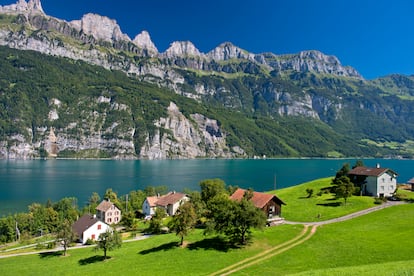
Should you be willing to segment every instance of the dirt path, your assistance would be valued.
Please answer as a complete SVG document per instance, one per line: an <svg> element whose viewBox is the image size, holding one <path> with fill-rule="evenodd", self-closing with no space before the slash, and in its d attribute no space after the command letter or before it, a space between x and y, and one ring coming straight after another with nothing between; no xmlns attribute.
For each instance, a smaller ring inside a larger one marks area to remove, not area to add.
<svg viewBox="0 0 414 276"><path fill-rule="evenodd" d="M313 236L316 231L318 226L323 225L329 224L337 222L349 220L363 215L376 211L389 207L406 203L404 202L389 202L364 210L360 211L338 218L328 220L324 221L314 222L301 222L285 221L286 224L300 224L304 225L304 229L299 235L292 239L286 242L269 249L224 268L209 275L216 275L220 275L222 276L231 274L253 265L282 253L298 245L303 243L308 240ZM308 231L310 227L312 227L310 231Z"/></svg>
<svg viewBox="0 0 414 276"><path fill-rule="evenodd" d="M316 231L317 225L312 226L312 228L309 232L309 225L304 225L303 231L298 235L292 239L288 241L250 257L222 269L211 274L211 276L216 275L228 275L245 268L253 265L257 263L282 253L304 242L310 238Z"/></svg>

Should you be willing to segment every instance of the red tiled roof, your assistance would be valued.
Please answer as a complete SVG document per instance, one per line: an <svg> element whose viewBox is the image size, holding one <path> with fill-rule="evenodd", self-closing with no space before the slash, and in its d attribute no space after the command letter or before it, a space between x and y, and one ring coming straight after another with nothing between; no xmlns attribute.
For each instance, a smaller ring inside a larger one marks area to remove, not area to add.
<svg viewBox="0 0 414 276"><path fill-rule="evenodd" d="M255 207L262 209L268 202L274 198L275 198L277 203L282 204L286 204L275 195L257 192L253 192L253 196L251 200ZM240 200L243 198L245 191L247 190L238 188L230 197L230 199L235 200Z"/></svg>
<svg viewBox="0 0 414 276"><path fill-rule="evenodd" d="M76 221L72 226L72 228L76 234L77 233L80 237L81 236L83 232L99 221L97 218L89 214L85 214Z"/></svg>
<svg viewBox="0 0 414 276"><path fill-rule="evenodd" d="M387 172L389 172L395 175L398 175L394 171L388 168L377 168L361 167L357 167L353 169L347 174L353 175L370 176L375 176L377 177Z"/></svg>

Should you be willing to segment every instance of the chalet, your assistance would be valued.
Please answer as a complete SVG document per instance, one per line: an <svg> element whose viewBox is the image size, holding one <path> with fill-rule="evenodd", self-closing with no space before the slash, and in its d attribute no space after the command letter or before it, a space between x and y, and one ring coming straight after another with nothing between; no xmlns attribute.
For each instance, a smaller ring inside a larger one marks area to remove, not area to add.
<svg viewBox="0 0 414 276"><path fill-rule="evenodd" d="M281 217L281 205L287 205L275 195L264 193L257 192L253 192L253 196L251 200L254 206L262 210L267 215L268 219L272 219L275 217ZM230 197L230 199L235 200L241 200L245 194L246 190L238 188Z"/></svg>
<svg viewBox="0 0 414 276"><path fill-rule="evenodd" d="M160 196L159 195L155 196L148 197L144 200L142 210L143 208L143 213L147 216L151 216L155 214L155 208L164 208L168 215L173 216L176 212L180 205L189 200L188 195L182 193L174 192L170 192L170 193Z"/></svg>
<svg viewBox="0 0 414 276"><path fill-rule="evenodd" d="M105 232L110 229L111 229L110 226L103 222L97 219L95 215L86 214L79 218L72 226L73 231L74 231L82 244L84 244L89 240L96 240L98 239L100 234Z"/></svg>
<svg viewBox="0 0 414 276"><path fill-rule="evenodd" d="M349 171L348 175L352 182L357 186L361 188L361 193L364 195L380 197L387 197L392 196L395 191L397 187L397 182L396 178L398 174L392 170L388 168L382 168L378 164L376 168L365 167L356 167L350 171Z"/></svg>
<svg viewBox="0 0 414 276"><path fill-rule="evenodd" d="M108 199L109 200L103 200L96 208L96 218L108 224L116 224L120 222L121 218L121 210L112 202Z"/></svg>
<svg viewBox="0 0 414 276"><path fill-rule="evenodd" d="M411 191L414 191L414 178L412 178L406 183L409 184L411 185Z"/></svg>

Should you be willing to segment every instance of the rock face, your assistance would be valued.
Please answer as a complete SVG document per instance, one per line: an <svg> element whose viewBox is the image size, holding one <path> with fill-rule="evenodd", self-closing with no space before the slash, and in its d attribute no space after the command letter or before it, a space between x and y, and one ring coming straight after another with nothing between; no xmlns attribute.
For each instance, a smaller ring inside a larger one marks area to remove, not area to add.
<svg viewBox="0 0 414 276"><path fill-rule="evenodd" d="M148 51L148 55L152 56L157 56L158 54L158 50L155 45L152 41L148 32L147 31L143 31L135 37L133 41L133 43L139 47Z"/></svg>
<svg viewBox="0 0 414 276"><path fill-rule="evenodd" d="M163 53L159 53L148 32L143 31L132 40L123 32L117 22L107 17L90 13L83 16L82 19L69 22L44 14L40 0L19 0L16 4L0 6L0 13L14 16L12 26L0 27L0 45L23 50L32 50L50 55L85 61L108 69L119 70L145 81L170 89L181 95L201 102L206 99L213 100L227 108L244 109L245 99L242 93L248 89L255 97L252 102L259 102L263 99L270 106L268 113L286 116L305 116L320 120L333 107L336 111L342 107L334 101L316 97L305 92L295 94L290 91L282 90L270 83L246 86L219 81L215 82L191 78L190 73L183 73L184 69L200 70L201 74L207 76L227 74L256 76L261 72L282 74L290 71L341 76L362 80L362 76L354 68L343 66L337 58L317 51L304 51L297 54L279 56L271 53L254 54L240 48L229 42L224 43L207 53L201 53L191 41L176 41ZM240 147L229 148L226 141L226 135L215 120L210 119L201 114L192 114L190 118L185 117L173 102L169 105L167 118L160 118L155 123L156 131L152 134L147 133L144 145L136 145L134 141L135 127L130 117L133 112L127 107L102 96L94 99L79 99L79 105L88 104L79 118L58 129L50 129L45 126L38 129L29 129L26 135L14 135L8 138L8 142L0 142L0 158L28 158L39 157L45 154L52 156L75 152L80 157L143 158L153 159L186 158L244 157L247 153ZM74 112L60 103L59 99L54 99L51 104L47 120L52 121L59 119L60 114ZM125 120L109 123L107 111L119 110L125 113ZM105 113L92 110L101 110L103 105ZM38 141L32 137L42 137ZM94 109L95 105L101 106Z"/></svg>
<svg viewBox="0 0 414 276"><path fill-rule="evenodd" d="M225 157L229 158L236 157L246 157L244 151L240 149L231 151L226 145L226 140L215 120L211 120L200 114L194 114L190 117L196 122L192 122L182 114L174 103L170 103L168 110L168 118L162 118L154 124L159 128L153 137L147 137L145 144L141 149L141 157L149 159L184 159L200 157L207 158Z"/></svg>
<svg viewBox="0 0 414 276"><path fill-rule="evenodd" d="M110 42L126 40L124 41L130 41L130 39L127 35L122 33L120 28L116 21L100 15L90 13L83 16L82 20L70 21L71 25L79 31L81 31L86 34L92 36L97 39Z"/></svg>

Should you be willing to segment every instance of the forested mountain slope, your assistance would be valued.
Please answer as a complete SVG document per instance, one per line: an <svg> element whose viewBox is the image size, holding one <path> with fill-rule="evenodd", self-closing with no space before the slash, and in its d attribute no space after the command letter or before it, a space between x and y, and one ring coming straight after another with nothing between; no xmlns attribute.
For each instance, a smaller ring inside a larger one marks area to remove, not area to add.
<svg viewBox="0 0 414 276"><path fill-rule="evenodd" d="M0 158L71 157L144 158L154 159L177 158L225 158L262 156L273 157L413 156L414 125L413 104L413 77L395 75L371 81L366 80L353 68L341 65L337 58L315 51L305 51L293 55L252 54L229 43L223 43L208 53L202 53L190 42L175 42L163 53L159 53L146 31L131 39L123 33L114 20L90 13L77 21L68 22L44 14L39 0L31 0L0 8L0 55Z"/></svg>

